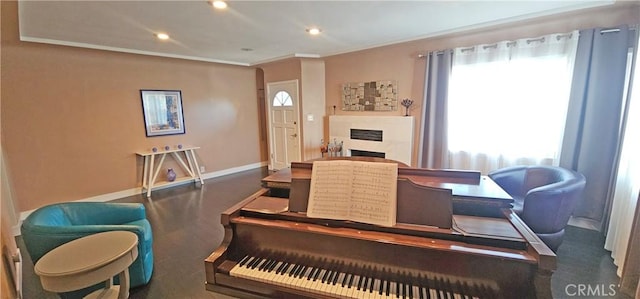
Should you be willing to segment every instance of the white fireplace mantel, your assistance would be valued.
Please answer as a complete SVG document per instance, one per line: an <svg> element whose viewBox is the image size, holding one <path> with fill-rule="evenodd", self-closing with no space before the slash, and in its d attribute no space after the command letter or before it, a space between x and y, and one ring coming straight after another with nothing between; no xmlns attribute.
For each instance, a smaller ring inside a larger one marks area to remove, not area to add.
<svg viewBox="0 0 640 299"><path fill-rule="evenodd" d="M351 156L351 150L360 150L385 153L385 158L395 160L410 165L412 156L413 144L414 118L410 116L364 116L342 115L334 115L329 117L329 129L330 141L337 140L338 142L343 141L343 154L346 156ZM351 129L372 130L382 130L382 141L357 140L351 139Z"/></svg>

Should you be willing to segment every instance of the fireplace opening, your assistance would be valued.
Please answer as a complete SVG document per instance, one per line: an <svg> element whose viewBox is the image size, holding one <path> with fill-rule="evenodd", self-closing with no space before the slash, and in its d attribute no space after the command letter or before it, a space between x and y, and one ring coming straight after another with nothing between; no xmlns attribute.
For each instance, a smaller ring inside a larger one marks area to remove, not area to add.
<svg viewBox="0 0 640 299"><path fill-rule="evenodd" d="M374 130L354 129L350 129L350 138L356 140L360 140L375 141L382 142L383 140L383 131L381 130Z"/></svg>
<svg viewBox="0 0 640 299"><path fill-rule="evenodd" d="M372 157L385 158L385 153L381 152L368 151L351 149L350 151L352 156Z"/></svg>

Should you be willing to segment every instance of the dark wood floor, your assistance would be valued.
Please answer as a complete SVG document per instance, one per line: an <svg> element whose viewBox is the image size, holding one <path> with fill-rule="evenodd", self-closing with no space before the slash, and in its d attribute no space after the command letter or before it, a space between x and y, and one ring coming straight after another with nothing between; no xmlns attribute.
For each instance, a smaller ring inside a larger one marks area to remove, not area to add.
<svg viewBox="0 0 640 299"><path fill-rule="evenodd" d="M262 168L206 181L202 188L194 188L192 184L153 192L151 201L140 195L120 199L116 202L139 202L145 205L148 218L153 228L154 244L154 273L148 285L132 289L129 298L230 298L223 295L206 291L204 287L204 259L221 243L223 236L223 229L220 223L220 213L260 188L260 181L267 173L266 168ZM618 278L615 273L616 269L608 252L603 249L604 239L596 232L579 228L569 227L564 242L558 252L558 268L552 278L552 291L555 298L630 298L617 292ZM53 294L43 291L37 277L33 271L33 265L27 253L21 238L16 238L25 258L24 269L24 298L58 298ZM604 296L587 297L579 295L578 290L580 286L602 289ZM611 291L609 285L614 285L615 295Z"/></svg>

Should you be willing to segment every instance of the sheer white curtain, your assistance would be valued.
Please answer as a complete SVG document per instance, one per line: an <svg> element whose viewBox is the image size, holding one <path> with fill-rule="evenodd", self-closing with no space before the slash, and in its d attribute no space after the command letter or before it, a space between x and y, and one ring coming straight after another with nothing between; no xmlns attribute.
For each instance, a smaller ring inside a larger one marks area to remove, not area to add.
<svg viewBox="0 0 640 299"><path fill-rule="evenodd" d="M618 275L620 276L623 270L628 244L638 198L640 186L640 145L640 104L640 73L636 64L630 91L627 113L625 117L626 121L623 140L614 190L610 220L605 243L605 249L610 250L615 263L618 267ZM636 55L640 55L639 50Z"/></svg>
<svg viewBox="0 0 640 299"><path fill-rule="evenodd" d="M468 48L455 48L449 86L447 125L449 167L457 169L474 169L486 173L495 169L517 164L546 164L557 165L566 115L578 37L578 31L568 33L548 35L536 38L507 41Z"/></svg>

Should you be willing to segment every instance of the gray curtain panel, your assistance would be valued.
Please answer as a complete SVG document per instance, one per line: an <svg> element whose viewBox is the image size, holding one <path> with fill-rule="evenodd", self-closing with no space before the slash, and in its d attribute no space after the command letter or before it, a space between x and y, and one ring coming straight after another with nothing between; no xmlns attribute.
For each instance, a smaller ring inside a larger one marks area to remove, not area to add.
<svg viewBox="0 0 640 299"><path fill-rule="evenodd" d="M418 166L424 168L448 168L447 157L447 130L446 126L448 86L452 63L453 49L436 52L430 52L427 59L425 78L425 92L423 101L422 118L423 122L420 135L420 145L418 159Z"/></svg>
<svg viewBox="0 0 640 299"><path fill-rule="evenodd" d="M615 168L614 163L620 140L620 127L628 49L633 40L626 25L613 30L598 28L580 31L579 41L566 126L559 166L575 170L585 175L587 182L582 200L578 204L573 214L577 217L585 217L603 223L608 205L608 191Z"/></svg>

